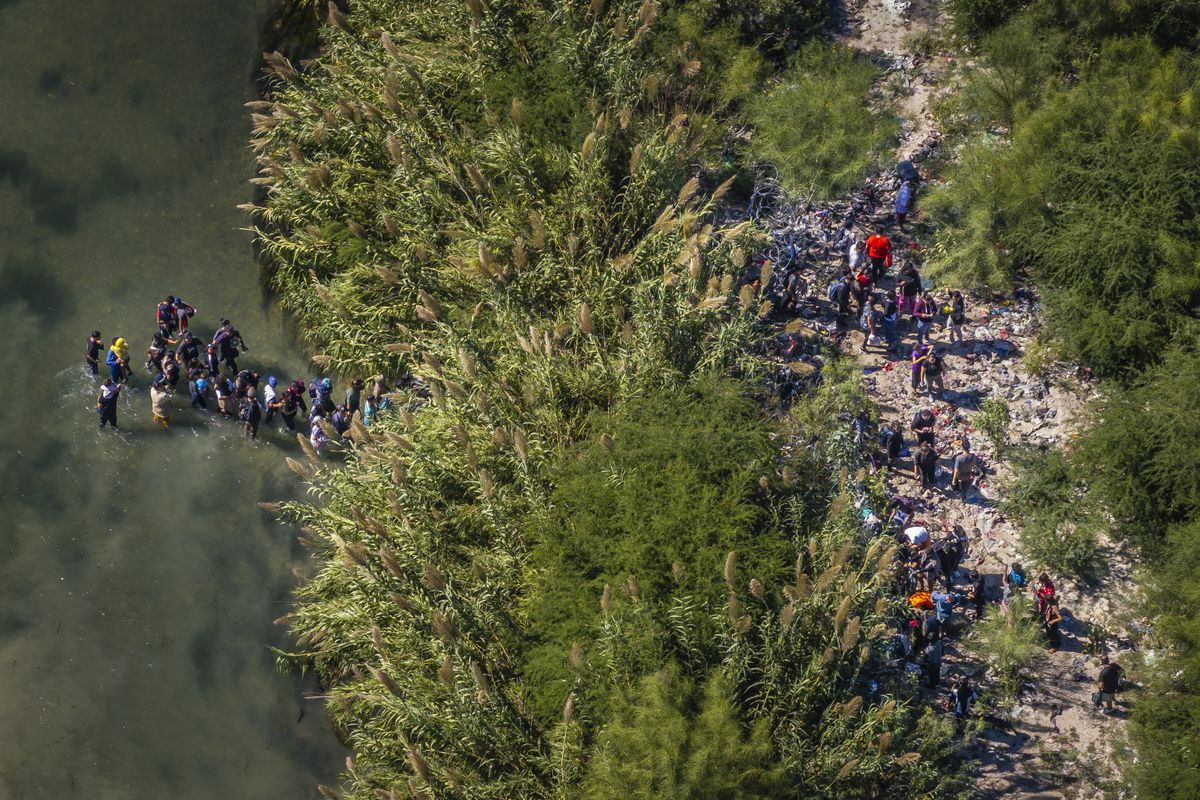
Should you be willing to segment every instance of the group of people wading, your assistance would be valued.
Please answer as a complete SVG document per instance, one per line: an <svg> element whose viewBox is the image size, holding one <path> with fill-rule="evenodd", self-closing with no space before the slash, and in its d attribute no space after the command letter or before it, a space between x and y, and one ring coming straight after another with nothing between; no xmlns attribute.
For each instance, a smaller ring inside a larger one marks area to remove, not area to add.
<svg viewBox="0 0 1200 800"><path fill-rule="evenodd" d="M318 377L306 382L302 377L281 385L274 375L264 378L253 369L239 368L237 359L249 349L239 330L228 319L222 318L210 342L197 337L189 327L197 309L178 296L169 295L155 306L156 329L147 351L144 367L152 377L149 391L153 421L164 429L170 428L176 394L185 377L191 408L207 414L213 404L223 418L242 422L246 436L255 439L262 424L270 424L277 415L290 432L307 423L306 433L313 447L320 453L328 443L327 425L339 434L347 432L356 413L369 426L379 413L390 406L388 386L382 374L374 378L369 392L362 378L352 380L341 403L334 401L332 380ZM95 402L101 431L108 426L118 430L117 412L120 395L133 373L129 344L119 335L106 345L100 330L96 330L87 338L84 363L93 375L101 374L101 357L109 372L102 382Z"/></svg>

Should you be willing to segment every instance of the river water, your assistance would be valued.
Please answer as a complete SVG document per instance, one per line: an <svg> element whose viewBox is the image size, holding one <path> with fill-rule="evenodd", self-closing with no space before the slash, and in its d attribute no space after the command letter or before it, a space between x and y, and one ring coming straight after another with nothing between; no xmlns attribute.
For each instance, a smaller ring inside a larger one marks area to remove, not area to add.
<svg viewBox="0 0 1200 800"><path fill-rule="evenodd" d="M193 327L209 336L219 316L231 317L251 348L244 362L281 378L302 372L305 360L263 291L237 204L250 200L246 102L251 96L266 0L0 0L0 477L0 799L311 798L317 782L334 782L343 757L311 685L276 669L270 647L284 645L283 633L271 620L285 613L304 558L292 531L271 521L254 503L297 491L283 463L286 437L273 433L254 446L231 425L179 410L171 432L152 429L142 355L154 329L153 306L165 293L180 294L199 309ZM95 381L82 367L83 341L93 328L129 339L137 370L119 410L121 433L96 432Z"/></svg>

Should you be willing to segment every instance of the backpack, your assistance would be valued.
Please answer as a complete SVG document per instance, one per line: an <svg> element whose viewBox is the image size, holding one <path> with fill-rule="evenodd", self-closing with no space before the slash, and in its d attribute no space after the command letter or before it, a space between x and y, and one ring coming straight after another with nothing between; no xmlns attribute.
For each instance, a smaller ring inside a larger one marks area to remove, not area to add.
<svg viewBox="0 0 1200 800"><path fill-rule="evenodd" d="M830 283L827 289L827 297L830 302L836 302L838 290L841 283L840 281L835 281Z"/></svg>
<svg viewBox="0 0 1200 800"><path fill-rule="evenodd" d="M1011 585L1018 588L1023 587L1027 577L1022 573L1015 572L1010 569L1009 574L1009 581Z"/></svg>

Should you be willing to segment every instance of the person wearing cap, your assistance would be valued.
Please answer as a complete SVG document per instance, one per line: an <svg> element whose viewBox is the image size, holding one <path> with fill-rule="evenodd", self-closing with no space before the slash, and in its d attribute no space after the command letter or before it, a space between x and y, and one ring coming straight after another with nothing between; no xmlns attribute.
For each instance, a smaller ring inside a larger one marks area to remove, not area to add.
<svg viewBox="0 0 1200 800"><path fill-rule="evenodd" d="M315 377L309 385L309 395L312 399L314 408L319 407L326 413L331 413L335 410L335 405L332 399L332 384L329 378L319 379Z"/></svg>
<svg viewBox="0 0 1200 800"><path fill-rule="evenodd" d="M165 430L169 429L170 419L172 408L172 392L165 380L160 377L151 385L150 392L151 408L154 422L158 423Z"/></svg>
<svg viewBox="0 0 1200 800"><path fill-rule="evenodd" d="M207 377L201 373L195 375L189 382L189 388L191 396L191 404L193 408L208 412L208 404L207 400L210 383Z"/></svg>
<svg viewBox="0 0 1200 800"><path fill-rule="evenodd" d="M256 439L258 429L262 416L262 409L258 402L255 389L251 386L246 389L246 393L242 400L239 415L245 424L244 433L252 440Z"/></svg>
<svg viewBox="0 0 1200 800"><path fill-rule="evenodd" d="M95 330L88 338L85 347L85 365L93 375L98 375L98 365L100 352L104 349L103 339L100 330Z"/></svg>

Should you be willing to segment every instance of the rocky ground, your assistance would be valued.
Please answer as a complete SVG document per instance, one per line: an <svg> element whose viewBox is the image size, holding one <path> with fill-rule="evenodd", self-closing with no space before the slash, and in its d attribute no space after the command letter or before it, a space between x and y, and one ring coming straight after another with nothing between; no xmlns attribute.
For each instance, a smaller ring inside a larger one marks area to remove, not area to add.
<svg viewBox="0 0 1200 800"><path fill-rule="evenodd" d="M955 439L967 434L986 467L986 474L965 502L949 491L947 474L936 489L923 493L911 477L911 461L905 458L888 479L891 492L918 499L918 516L934 534L957 524L968 532L972 546L964 568L984 572L998 597L1000 575L1012 561L1023 561L1018 526L999 509L1010 468L973 423L983 399L1005 398L1013 415L1006 435L1013 444L1059 445L1067 441L1095 387L1068 365L1041 366L1036 376L1023 356L1041 326L1036 299L1028 293L1021 299L968 296L966 342L949 345L945 329L934 328L945 352L947 391L939 399L911 392L906 360L896 363L877 345L860 355L864 384L879 406L881 421L900 426L910 441L909 424L916 410L931 406L938 417L937 447L948 462ZM1131 559L1109 543L1109 572L1098 585L1084 586L1054 575L1064 616L1062 648L1037 659L1027 685L1011 706L987 709L983 733L967 751L977 762L976 797L1017 799L1121 796L1116 782L1118 755L1123 751L1125 710L1111 717L1096 712L1090 701L1099 667L1094 641L1102 631L1124 631L1129 622L1116 602L1133 586ZM937 0L863 0L842 10L843 40L889 68L889 89L897 93L906 119L896 159L922 160L936 151L939 136L929 106L954 55L945 53L924 61L908 50L910 45L947 24ZM891 222L892 188L886 184L877 214L864 225L891 237L898 263L908 259L919 262L921 240L929 238L918 213L909 234L901 234ZM971 655L969 626L948 650L947 671L982 675L987 667ZM803 317L814 330L830 333L833 314L816 280ZM838 257L814 246L806 253L818 275L828 275ZM864 334L853 330L843 339L848 351L858 353Z"/></svg>

